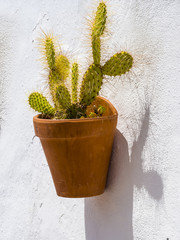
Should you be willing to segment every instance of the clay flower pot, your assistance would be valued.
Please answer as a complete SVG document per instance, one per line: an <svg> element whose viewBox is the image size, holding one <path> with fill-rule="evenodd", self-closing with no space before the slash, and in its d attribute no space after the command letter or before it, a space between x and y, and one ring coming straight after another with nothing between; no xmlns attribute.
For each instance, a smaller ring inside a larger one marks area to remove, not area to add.
<svg viewBox="0 0 180 240"><path fill-rule="evenodd" d="M109 163L111 155L112 147L118 116L117 111L111 103L102 97L97 97L97 101L107 108L105 116L97 118L71 119L58 120L46 119L41 119L38 115L33 118L35 133L40 139L52 176L56 190L58 196L74 198L95 196L103 193L105 188Z"/></svg>

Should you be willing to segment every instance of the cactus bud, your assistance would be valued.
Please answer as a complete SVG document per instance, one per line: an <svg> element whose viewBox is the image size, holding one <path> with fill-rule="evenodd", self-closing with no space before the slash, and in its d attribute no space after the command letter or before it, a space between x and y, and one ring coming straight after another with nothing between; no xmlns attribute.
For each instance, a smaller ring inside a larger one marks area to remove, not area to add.
<svg viewBox="0 0 180 240"><path fill-rule="evenodd" d="M99 106L98 111L97 109L98 113L98 116L101 116L105 113L106 109L104 106Z"/></svg>
<svg viewBox="0 0 180 240"><path fill-rule="evenodd" d="M97 114L93 112L91 112L88 116L89 118L93 118L97 117Z"/></svg>

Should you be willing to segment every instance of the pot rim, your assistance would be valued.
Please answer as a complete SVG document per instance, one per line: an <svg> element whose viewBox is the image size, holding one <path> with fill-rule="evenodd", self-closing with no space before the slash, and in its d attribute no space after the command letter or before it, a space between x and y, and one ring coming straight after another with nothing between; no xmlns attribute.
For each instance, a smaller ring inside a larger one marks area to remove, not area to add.
<svg viewBox="0 0 180 240"><path fill-rule="evenodd" d="M94 121L98 121L110 119L116 118L118 116L118 112L117 111L111 102L103 97L98 96L97 98L104 100L109 106L112 111L112 114L107 116L105 116L94 118L89 118L73 119L45 119L39 118L40 114L37 115L33 117L33 121L44 123L63 123L68 122L66 123L75 122L85 122L90 121L88 122Z"/></svg>

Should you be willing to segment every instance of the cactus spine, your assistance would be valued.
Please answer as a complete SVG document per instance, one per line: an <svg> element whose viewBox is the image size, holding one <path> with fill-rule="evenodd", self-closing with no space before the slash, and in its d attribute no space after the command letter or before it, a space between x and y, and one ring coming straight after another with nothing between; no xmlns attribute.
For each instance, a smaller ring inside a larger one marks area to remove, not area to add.
<svg viewBox="0 0 180 240"><path fill-rule="evenodd" d="M33 109L42 113L47 117L56 118L66 118L70 119L73 118L96 117L101 117L105 112L104 106L100 106L92 112L88 113L87 107L89 106L98 95L103 83L103 75L114 76L119 76L126 73L132 68L133 62L132 56L128 53L123 51L114 55L101 67L101 37L103 36L106 25L107 13L106 5L102 0L98 6L95 16L92 22L91 33L91 43L93 59L93 64L90 65L84 74L80 91L79 102L78 99L78 92L77 94L79 76L78 63L74 63L72 66L71 75L72 96L65 85L65 82L69 75L70 69L70 63L67 57L60 53L57 54L52 36L46 35L43 40L43 51L49 70L49 86L54 104L54 109L49 103L46 98L39 93L32 93L29 97L29 104Z"/></svg>

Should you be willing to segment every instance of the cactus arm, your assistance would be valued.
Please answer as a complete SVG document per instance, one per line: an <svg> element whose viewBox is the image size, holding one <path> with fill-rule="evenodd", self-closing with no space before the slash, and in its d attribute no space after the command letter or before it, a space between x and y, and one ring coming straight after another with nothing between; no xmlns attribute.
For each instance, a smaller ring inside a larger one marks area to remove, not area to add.
<svg viewBox="0 0 180 240"><path fill-rule="evenodd" d="M101 42L100 37L95 36L93 37L92 38L92 49L94 64L100 64L101 56Z"/></svg>
<svg viewBox="0 0 180 240"><path fill-rule="evenodd" d="M106 6L104 2L100 2L98 7L96 13L92 26L92 36L98 36L100 37L104 33L105 27L107 16L107 11Z"/></svg>
<svg viewBox="0 0 180 240"><path fill-rule="evenodd" d="M100 64L101 54L101 42L100 37L103 35L105 27L107 17L107 13L106 6L104 2L100 2L96 12L95 18L92 25L92 31L91 38L92 46L92 50L94 62L94 64Z"/></svg>
<svg viewBox="0 0 180 240"><path fill-rule="evenodd" d="M67 109L71 106L71 98L70 94L68 90L64 85L65 84L63 84L59 85L56 89L56 98L59 104L62 108L62 109L66 110Z"/></svg>
<svg viewBox="0 0 180 240"><path fill-rule="evenodd" d="M133 59L131 55L129 53L125 52L122 52L118 53L113 56L106 62L102 68L102 71L104 75L113 76L121 75L124 74L130 70L133 64Z"/></svg>
<svg viewBox="0 0 180 240"><path fill-rule="evenodd" d="M50 91L55 107L56 109L58 105L58 103L57 105L56 92L56 87L59 85L57 84L62 82L59 74L55 69L54 71L50 71L49 75L48 79L49 77L49 85Z"/></svg>
<svg viewBox="0 0 180 240"><path fill-rule="evenodd" d="M55 66L57 71L59 75L60 80L63 81L68 77L70 70L70 63L67 57L63 55L58 55L57 57L56 55L55 62Z"/></svg>
<svg viewBox="0 0 180 240"><path fill-rule="evenodd" d="M52 71L55 67L55 46L54 48L53 38L49 36L46 36L45 39L45 54L48 65L48 66Z"/></svg>
<svg viewBox="0 0 180 240"><path fill-rule="evenodd" d="M80 104L86 106L90 105L91 103L99 93L100 90L102 85L103 77L102 72L100 67L94 64L90 66L84 75L83 80L80 91Z"/></svg>
<svg viewBox="0 0 180 240"><path fill-rule="evenodd" d="M69 61L66 57L62 55L58 55L55 59L55 69L51 70L49 74L49 84L50 90L53 100L56 109L58 105L57 103L56 94L56 87L60 84L62 84L64 80L68 77L70 68L70 64Z"/></svg>
<svg viewBox="0 0 180 240"><path fill-rule="evenodd" d="M55 112L55 109L51 106L46 98L41 94L37 92L33 92L35 93L31 93L28 100L29 102L30 107L36 111L37 111L43 114L49 116L47 117L51 117L54 116Z"/></svg>
<svg viewBox="0 0 180 240"><path fill-rule="evenodd" d="M77 102L77 88L79 75L78 70L78 64L76 63L74 63L72 67L72 77L71 75L72 81L72 102L75 103Z"/></svg>

